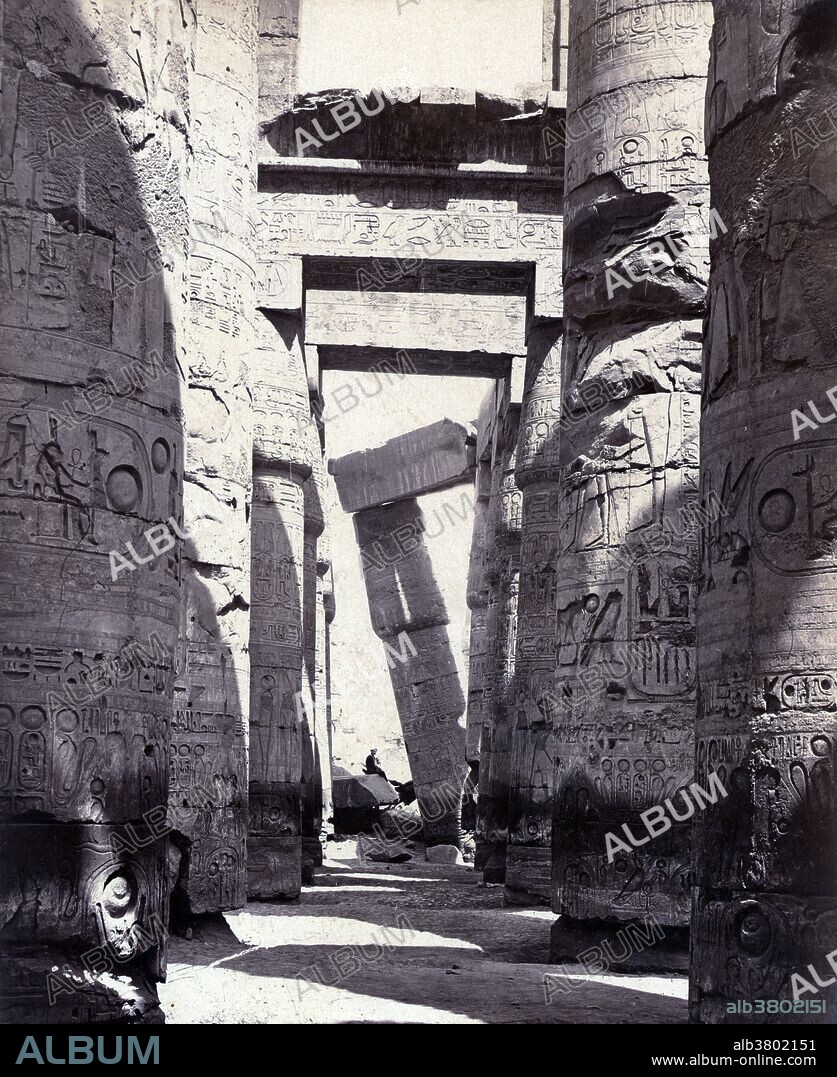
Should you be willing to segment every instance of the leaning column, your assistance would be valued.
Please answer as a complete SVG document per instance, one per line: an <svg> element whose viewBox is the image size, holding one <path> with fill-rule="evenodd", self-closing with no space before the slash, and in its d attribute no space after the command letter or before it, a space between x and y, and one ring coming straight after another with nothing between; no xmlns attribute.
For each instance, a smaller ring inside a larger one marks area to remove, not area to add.
<svg viewBox="0 0 837 1077"><path fill-rule="evenodd" d="M689 916L689 822L683 820L649 841L639 815L672 797L693 778L696 534L690 511L697 499L697 449L702 321L707 277L708 184L701 127L711 4L656 0L640 8L619 0L602 15L600 6L577 0L570 8L568 114L584 117L589 134L567 144L566 160L564 300L566 313L560 437L561 551L557 568L557 675L559 687L555 725L554 908L562 914L553 931L553 960L572 960L587 943L599 943L627 922L653 916L675 948L659 943L642 958L648 964L682 963Z"/></svg>
<svg viewBox="0 0 837 1077"><path fill-rule="evenodd" d="M699 1022L829 1023L837 1001L834 964L837 953L837 890L834 774L837 757L835 598L834 477L837 460L833 430L837 376L834 311L837 264L837 131L833 79L837 64L837 10L813 1L757 7L741 0L716 0L707 115L713 201L727 228L713 243L710 314L704 350L701 492L706 523L702 531L699 606L697 772L700 783L716 770L729 794L696 819L690 1015ZM778 999L786 1011L742 1014L740 1002Z"/></svg>
<svg viewBox="0 0 837 1077"><path fill-rule="evenodd" d="M427 844L460 846L460 804L466 772L463 718L465 702L448 633L449 615L433 574L433 567L423 539L424 520L416 499L407 499L380 507L367 509L356 514L354 520L361 556L373 630L384 642L401 727Z"/></svg>

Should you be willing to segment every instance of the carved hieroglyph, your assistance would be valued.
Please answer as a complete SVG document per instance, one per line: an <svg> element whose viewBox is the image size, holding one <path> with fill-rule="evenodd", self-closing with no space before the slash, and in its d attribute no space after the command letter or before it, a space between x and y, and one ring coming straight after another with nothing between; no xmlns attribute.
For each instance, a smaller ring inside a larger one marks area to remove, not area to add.
<svg viewBox="0 0 837 1077"><path fill-rule="evenodd" d="M380 292L358 291L355 283L355 290L306 290L306 342L321 344L357 346L385 346L389 348L473 351L501 355L521 353L525 347L526 299L521 295L452 295L441 292Z"/></svg>
<svg viewBox="0 0 837 1077"><path fill-rule="evenodd" d="M254 408L252 536L250 654L251 677L250 722L249 823L247 843L247 892L250 897L261 898L297 896L301 886L302 858L301 805L302 787L303 717L311 707L310 686L304 683L304 643L305 501L303 485L311 474L315 448L320 450L310 417L299 325L293 318L274 314L271 321L264 315L257 324L259 346L254 353L253 391Z"/></svg>
<svg viewBox="0 0 837 1077"><path fill-rule="evenodd" d="M737 0L716 0L707 109L713 201L729 230L714 243L708 327L705 343L701 481L703 507L719 502L723 511L702 529L699 604L697 780L716 770L729 794L696 819L691 1008L693 1019L708 1022L796 1022L804 1018L786 1014L728 1015L729 1004L759 998L826 1002L827 1013L804 1016L805 1023L830 1022L837 995L827 959L837 946L837 890L834 774L837 757L835 606L835 449L830 394L837 380L835 308L837 165L833 80L837 59L837 12L832 6L808 2L754 5Z"/></svg>
<svg viewBox="0 0 837 1077"><path fill-rule="evenodd" d="M500 418L495 427L491 494L489 508L489 541L491 549L486 568L486 577L489 591L486 634L485 708L482 738L477 823L477 855L474 865L481 867L486 881L501 882L505 879L511 761L511 738L513 714L520 562L521 495L515 481L515 469L520 406L508 404L508 386L500 403Z"/></svg>
<svg viewBox="0 0 837 1077"><path fill-rule="evenodd" d="M405 746L428 844L460 844L460 803L466 774L464 717L465 701L447 629L449 619L444 598L438 587L423 536L425 524L417 500L409 498L385 506L363 510L354 516L373 628L384 644Z"/></svg>
<svg viewBox="0 0 837 1077"><path fill-rule="evenodd" d="M694 516L687 511L696 503L701 321L705 298L709 225L707 172L703 152L703 102L711 4L657 0L639 8L629 0L577 1L570 8L568 111L582 111L595 132L568 143L566 179L565 333L560 442L560 552L557 570L557 676L560 689L555 720L554 881L556 911L573 918L624 921L653 914L662 925L686 926L689 918L689 822L677 824L652 841L609 854L605 836L638 823L640 813L672 797L693 775L696 540Z"/></svg>
<svg viewBox="0 0 837 1077"><path fill-rule="evenodd" d="M172 517L182 523L183 443L175 346L180 341L182 307L167 299L183 295L187 225L182 198L187 155L186 136L166 119L189 111L184 71L191 46L188 31L165 10L129 3L83 18L69 4L37 2L3 7L2 119L0 123L0 442L0 638L0 917L2 1021L9 1022L160 1020L155 984L164 971L168 917L166 804L174 657L181 570L181 546L112 577L109 553L133 546L147 554L144 532ZM160 71L167 61L168 78L155 81L143 77Z"/></svg>
<svg viewBox="0 0 837 1077"><path fill-rule="evenodd" d="M324 175L294 170L292 174L281 172L268 173L258 197L259 257L266 264L296 256L345 256L351 254L369 259L365 277L357 279L357 287L364 291L364 281L381 277L390 282L402 281L411 266L429 260L452 262L530 262L536 265L535 314L557 318L562 312L560 270L563 239L562 199L559 186L528 178L447 177L440 179L415 176L355 176L337 172ZM395 259L393 267L380 265L382 259Z"/></svg>
<svg viewBox="0 0 837 1077"><path fill-rule="evenodd" d="M255 285L253 243L253 203L255 187L255 130L251 120L256 106L257 84L255 44L257 5L250 1L210 0L197 13L194 70L190 72L194 154L187 190L191 221L188 266L189 319L187 348L188 386L184 402L188 435L184 507L187 541L175 715L172 729L170 803L179 813L176 841L181 852L176 905L196 914L240 907L246 900L247 712L249 697L249 525L247 513L251 482L251 401L248 366L252 350Z"/></svg>
<svg viewBox="0 0 837 1077"><path fill-rule="evenodd" d="M558 437L560 410L561 322L552 322L529 330L527 366L516 459L516 482L522 493L522 524L520 559L520 586L511 741L512 745L506 883L508 900L536 898L548 904L551 896L551 835L554 770L552 727L559 684L555 675L556 604L560 514Z"/></svg>

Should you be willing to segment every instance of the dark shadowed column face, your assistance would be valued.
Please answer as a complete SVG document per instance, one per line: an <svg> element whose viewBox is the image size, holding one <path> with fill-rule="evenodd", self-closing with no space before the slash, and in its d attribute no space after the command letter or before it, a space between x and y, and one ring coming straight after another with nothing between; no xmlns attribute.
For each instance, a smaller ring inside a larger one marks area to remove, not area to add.
<svg viewBox="0 0 837 1077"><path fill-rule="evenodd" d="M247 894L253 898L294 897L300 892L302 867L301 805L304 751L311 776L309 724L313 721L313 700L305 669L305 571L317 568L314 547L305 558L306 487L319 451L319 442L309 415L307 387L298 318L274 315L261 317L256 322L258 348L253 353L254 432L253 445L253 497L251 523L250 708L249 824L248 828ZM309 517L313 525L315 515L309 497Z"/></svg>
<svg viewBox="0 0 837 1077"><path fill-rule="evenodd" d="M558 688L555 675L555 619L560 497L558 492L561 340L561 323L554 322L529 334L526 381L518 437L515 478L522 498L520 584L511 741L512 747L506 885L509 899L526 895L546 903L550 902L552 798L555 765L552 747L552 725Z"/></svg>
<svg viewBox="0 0 837 1077"><path fill-rule="evenodd" d="M560 687L555 716L554 878L556 910L579 919L629 920L654 915L664 926L685 926L689 916L689 823L672 823L648 841L641 814L662 807L692 780L695 707L695 626L696 530L701 321L708 273L709 195L703 140L703 104L712 10L709 2L579 3L570 8L568 114L586 122L572 125L566 155L565 301L567 317L562 376L560 551L557 573L557 677Z"/></svg>
<svg viewBox="0 0 837 1077"><path fill-rule="evenodd" d="M488 526L490 495L490 462L485 460L479 462L476 483L475 515L470 554L467 587L467 603L471 612L469 647L468 692L466 734L466 758L472 768L479 768L481 740L486 708L485 695L487 634L488 583L486 573L489 544Z"/></svg>
<svg viewBox="0 0 837 1077"><path fill-rule="evenodd" d="M250 251L255 183L255 128L241 119L254 113L257 94L254 10L246 3L237 6L211 0L197 12L194 70L189 71L197 140L186 192L190 207L188 357L188 386L184 400L187 430L184 520L189 536L180 632L183 656L176 686L176 709L172 732L170 804L178 816L178 842L181 858L173 910L195 914L243 906L246 892L247 735L249 615L249 528L247 513L252 461L252 406L248 366L252 352L255 309L254 254Z"/></svg>
<svg viewBox="0 0 837 1077"><path fill-rule="evenodd" d="M291 480L271 475L256 467L252 509L251 681L248 864L248 896L258 898L296 896L301 888L302 853L301 822L302 742L301 727L307 704L303 690L303 648L302 581L304 566L303 486Z"/></svg>
<svg viewBox="0 0 837 1077"><path fill-rule="evenodd" d="M489 534L493 543L486 570L489 594L487 614L485 714L480 766L480 788L477 823L477 866L482 868L485 881L505 882L508 836L512 746L515 694L515 673L520 575L520 540L522 517L522 498L515 479L515 469L520 406L509 406L497 438L489 510Z"/></svg>
<svg viewBox="0 0 837 1077"><path fill-rule="evenodd" d="M0 677L1 830L0 887L3 1021L160 1020L154 984L164 971L168 908L166 807L176 632L182 562L182 493L184 468L181 391L174 349L183 342L183 314L166 296L183 292L188 219L183 207L183 181L188 153L182 119L189 106L183 74L191 48L189 29L138 9L100 14L99 39L72 3L4 6L0 174L0 350L3 356L0 383L0 559L3 660ZM160 71L167 62L176 79L143 86L142 69ZM155 152L136 154L130 139L154 141ZM85 80L95 52L95 87ZM179 131L165 117L181 117Z"/></svg>
<svg viewBox="0 0 837 1077"><path fill-rule="evenodd" d="M805 2L781 5L716 0L707 114L713 201L728 228L713 244L710 315L705 343L701 475L701 500L720 504L719 516L701 529L700 624L697 781L714 770L721 776L729 794L697 819L695 834L695 903L693 917L692 1015L701 1021L834 1021L828 1014L837 1002L828 956L837 948L834 775L837 736L834 672L837 660L833 618L837 565L834 546L835 386L837 379L835 324L837 165L834 76L837 65L837 12L832 4ZM736 1002L758 998L799 1001L806 1015L738 1015Z"/></svg>

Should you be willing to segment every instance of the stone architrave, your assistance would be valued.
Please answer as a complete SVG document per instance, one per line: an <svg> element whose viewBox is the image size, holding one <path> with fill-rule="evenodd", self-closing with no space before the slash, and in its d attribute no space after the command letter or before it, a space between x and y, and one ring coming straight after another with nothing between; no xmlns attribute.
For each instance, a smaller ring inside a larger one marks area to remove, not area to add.
<svg viewBox="0 0 837 1077"><path fill-rule="evenodd" d="M501 355L520 353L525 347L526 299L524 295L497 295L391 292L367 292L355 290L317 290L309 288L306 292L306 343L362 347L384 346L396 349L424 348L434 350L470 351Z"/></svg>
<svg viewBox="0 0 837 1077"><path fill-rule="evenodd" d="M249 828L247 841L248 897L261 899L298 896L302 880L302 787L303 717L311 704L304 681L304 626L305 516L304 484L311 474L315 451L320 451L310 413L298 322L289 317L274 315L258 323L259 348L253 354L254 433L253 446L254 485L251 521L252 563L250 646L251 685L250 710Z"/></svg>
<svg viewBox="0 0 837 1077"><path fill-rule="evenodd" d="M641 813L679 796L694 778L696 519L701 334L708 271L709 197L703 146L703 103L712 5L703 1L654 0L640 10L629 0L615 0L606 9L578 0L570 6L568 116L583 115L591 132L567 145L565 205L565 330L560 438L560 551L557 568L557 679L560 689L555 721L554 909L562 915L553 932L553 960L575 959L581 929L593 944L626 923L654 916L675 948L658 944L644 957L649 963L684 962L690 907L689 821L677 822L648 842L630 843L622 826L642 840Z"/></svg>
<svg viewBox="0 0 837 1077"><path fill-rule="evenodd" d="M0 33L3 39L0 219L0 591L0 790L0 1011L3 1023L162 1022L155 983L164 977L168 911L168 767L182 556L181 541L163 538L169 519L182 529L183 445L181 383L174 350L182 343L184 258L189 233L183 192L188 157L186 69L192 45L189 32L171 11L131 3L102 10L96 38L72 5L4 5ZM130 136L139 100L151 152L137 152ZM171 78L144 87L141 72L167 65ZM86 76L95 67L95 88Z"/></svg>
<svg viewBox="0 0 837 1077"><path fill-rule="evenodd" d="M432 564L423 539L424 519L417 501L411 498L357 513L354 518L374 632L383 640L403 736L427 844L459 845L461 800L466 773L464 716L465 700L448 633L449 619L444 599L435 581Z"/></svg>
<svg viewBox="0 0 837 1077"><path fill-rule="evenodd" d="M520 583L514 689L506 884L506 901L538 901L549 905L551 895L551 839L554 762L552 726L559 684L555 674L556 602L560 517L559 470L559 436L562 323L551 322L530 329L526 376L518 440L515 477L522 496Z"/></svg>
<svg viewBox="0 0 837 1077"><path fill-rule="evenodd" d="M190 72L195 154L187 188L191 222L188 261L188 386L184 401L187 429L184 513L187 540L175 714L173 722L169 795L171 809L179 812L175 840L181 854L173 910L197 915L240 907L246 902L247 754L249 683L249 568L250 528L247 514L251 488L252 422L248 364L252 350L256 295L253 251L256 132L240 118L254 113L257 104L256 39L257 4L211 0L197 12L194 70Z"/></svg>
<svg viewBox="0 0 837 1077"><path fill-rule="evenodd" d="M484 175L431 177L393 174L392 163L383 165L384 172L371 170L362 175L318 169L316 174L291 169L267 170L258 196L260 259L265 262L292 256L336 257L341 260L350 254L371 260L360 283L381 281L378 287L400 283L417 262L474 262L543 264L548 272L561 262L563 243L562 191L553 179L532 176ZM396 260L395 273L383 273L380 263L387 258ZM538 302L550 302L541 290ZM554 316L553 308L541 312Z"/></svg>
<svg viewBox="0 0 837 1077"><path fill-rule="evenodd" d="M809 0L783 5L751 5L739 0L716 0L707 112L713 204L726 227L713 241L708 328L704 345L704 390L701 447L701 556L699 588L697 782L704 786L715 771L727 792L695 817L690 1015L705 1023L832 1023L837 997L832 966L837 946L837 888L834 777L837 760L837 642L833 626L837 572L834 539L834 477L837 448L832 425L837 374L833 293L837 274L837 127L834 120L834 72L837 67L837 10ZM784 1012L742 1013L742 1001L784 999ZM804 1017L787 1012L787 1001L806 1004Z"/></svg>
<svg viewBox="0 0 837 1077"><path fill-rule="evenodd" d="M482 737L477 822L477 856L475 866L482 868L485 882L505 882L511 772L511 740L514 709L514 685L520 569L521 496L515 481L517 442L520 406L508 404L507 397L500 400L500 419L495 428L491 494L489 510L491 549L486 571L489 594L486 635L485 709Z"/></svg>

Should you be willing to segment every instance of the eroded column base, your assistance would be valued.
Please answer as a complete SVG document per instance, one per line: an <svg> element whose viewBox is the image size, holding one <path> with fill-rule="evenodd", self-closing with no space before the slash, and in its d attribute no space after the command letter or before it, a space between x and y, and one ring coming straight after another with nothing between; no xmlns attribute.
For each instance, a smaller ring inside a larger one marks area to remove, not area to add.
<svg viewBox="0 0 837 1077"><path fill-rule="evenodd" d="M302 837L302 875L301 879L302 885L313 885L315 869L322 865L322 846L318 837Z"/></svg>
<svg viewBox="0 0 837 1077"><path fill-rule="evenodd" d="M581 964L601 972L687 972L689 965L689 929L685 927L665 927L655 923L639 921L618 922L598 920L579 920L563 915L556 920L551 929L550 963Z"/></svg>
<svg viewBox="0 0 837 1077"><path fill-rule="evenodd" d="M509 844L506 851L506 887L504 900L506 905L550 905L552 892L551 873L551 851L550 847L532 846L522 846Z"/></svg>
<svg viewBox="0 0 837 1077"><path fill-rule="evenodd" d="M711 1024L833 1024L837 1007L837 898L799 895L694 890L692 929L693 947L689 1003L690 1021Z"/></svg>
<svg viewBox="0 0 837 1077"><path fill-rule="evenodd" d="M250 900L278 900L296 898L300 895L302 880L302 840L300 836L282 837L263 837L250 834L247 840L248 860L247 869L247 893Z"/></svg>
<svg viewBox="0 0 837 1077"><path fill-rule="evenodd" d="M505 843L497 843L483 846L482 861L483 882L494 883L506 883L506 857L507 847Z"/></svg>

